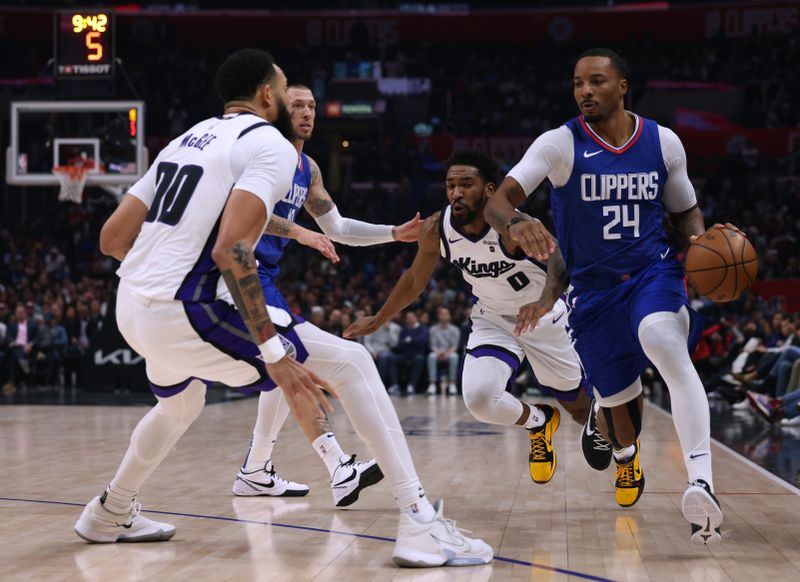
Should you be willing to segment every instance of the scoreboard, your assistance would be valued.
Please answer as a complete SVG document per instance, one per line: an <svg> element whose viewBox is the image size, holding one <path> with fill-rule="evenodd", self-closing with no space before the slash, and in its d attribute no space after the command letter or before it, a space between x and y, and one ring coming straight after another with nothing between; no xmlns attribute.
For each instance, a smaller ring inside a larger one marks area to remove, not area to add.
<svg viewBox="0 0 800 582"><path fill-rule="evenodd" d="M55 57L55 76L60 79L79 78L109 79L113 77L115 68L114 39L115 26L113 10L76 9L68 11L59 11L55 12L54 35Z"/></svg>

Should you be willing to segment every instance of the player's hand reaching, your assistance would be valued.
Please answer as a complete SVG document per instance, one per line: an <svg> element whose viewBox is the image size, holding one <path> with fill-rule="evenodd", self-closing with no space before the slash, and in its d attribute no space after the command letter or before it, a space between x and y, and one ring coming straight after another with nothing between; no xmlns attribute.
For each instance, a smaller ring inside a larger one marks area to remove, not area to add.
<svg viewBox="0 0 800 582"><path fill-rule="evenodd" d="M338 263L340 259L337 254L333 243L329 237L323 234L304 229L302 230L297 239L299 243L314 249L318 251L333 263Z"/></svg>
<svg viewBox="0 0 800 582"><path fill-rule="evenodd" d="M380 329L380 325L377 321L376 316L363 316L358 318L345 329L342 336L347 339L369 335Z"/></svg>
<svg viewBox="0 0 800 582"><path fill-rule="evenodd" d="M540 300L533 302L524 305L520 307L516 326L514 332L517 337L524 333L535 328L539 319L544 315L550 312L555 304Z"/></svg>
<svg viewBox="0 0 800 582"><path fill-rule="evenodd" d="M746 233L741 230L730 222L724 223L726 224L716 223L710 228L723 229L728 228L745 237L747 236ZM689 238L690 243L691 243L698 239L700 235L691 235Z"/></svg>
<svg viewBox="0 0 800 582"><path fill-rule="evenodd" d="M404 242L417 242L419 232L422 222L419 211L413 218L403 224L395 226L392 229L393 238L397 241Z"/></svg>
<svg viewBox="0 0 800 582"><path fill-rule="evenodd" d="M517 221L508 228L509 237L520 246L527 255L541 261L547 261L551 253L554 252L556 247L556 242L554 238L539 220L536 219Z"/></svg>
<svg viewBox="0 0 800 582"><path fill-rule="evenodd" d="M326 390L332 397L337 398L336 394L328 383L309 370L290 356L285 356L273 364L266 364L267 371L271 379L282 389L290 405L294 410L298 406L318 405L331 414L334 410L321 389Z"/></svg>

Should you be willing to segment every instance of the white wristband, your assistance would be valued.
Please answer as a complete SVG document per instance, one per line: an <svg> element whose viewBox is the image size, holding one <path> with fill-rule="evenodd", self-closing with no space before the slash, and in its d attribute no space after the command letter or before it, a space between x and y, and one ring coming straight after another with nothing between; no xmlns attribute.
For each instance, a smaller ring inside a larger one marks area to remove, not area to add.
<svg viewBox="0 0 800 582"><path fill-rule="evenodd" d="M264 361L268 364L274 363L283 358L287 353L279 336L280 335L275 335L263 343L258 346Z"/></svg>

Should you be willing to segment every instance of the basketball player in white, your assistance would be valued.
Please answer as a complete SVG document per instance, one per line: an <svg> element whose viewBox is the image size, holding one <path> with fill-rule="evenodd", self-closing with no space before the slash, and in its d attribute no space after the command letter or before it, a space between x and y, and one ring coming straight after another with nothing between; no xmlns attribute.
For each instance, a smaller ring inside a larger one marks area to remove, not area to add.
<svg viewBox="0 0 800 582"><path fill-rule="evenodd" d="M409 242L416 241L421 223L418 214L406 223L397 226L373 224L341 216L334 202L325 187L321 171L315 160L303 153L304 143L312 137L316 114L316 102L312 91L304 85L294 84L287 89L293 130L292 141L300 157L293 185L276 209L255 252L259 265L259 274L267 303L289 311L289 307L275 282L280 269L279 263L289 238L316 249L335 263L339 260L331 240L351 246L368 246L396 241ZM281 389L260 392L257 419L245 459L234 480L232 491L237 496L304 496L310 491L307 485L286 480L277 475L271 457L278 433L288 417L289 407ZM383 476L375 460L357 461L355 455L343 453L327 417L309 415L296 418L329 472L334 503L338 507L348 506L357 501L361 490L381 480ZM324 234L313 232L295 223L296 213L304 207L321 228Z"/></svg>
<svg viewBox="0 0 800 582"><path fill-rule="evenodd" d="M406 270L377 315L359 318L345 332L345 337L355 337L372 333L415 299L426 287L441 257L459 268L477 300L471 312L471 330L467 344L462 377L462 392L467 408L477 420L493 424L521 426L528 430L530 441L529 470L533 482L547 483L556 469L556 455L552 445L552 437L560 422L560 411L548 405L532 405L519 400L506 391L506 386L524 358L528 359L539 382L548 388L580 425L588 416L590 400L583 388L581 367L565 328L567 308L559 293L535 329L523 334L523 325L530 311L538 308L540 295L551 293L553 286L545 288L545 265L528 259L514 242L493 230L484 219L483 210L499 179L499 166L489 155L480 151L456 151L445 163L448 206L424 221L419 238L419 249L411 266ZM584 452L589 462L610 464L611 445L602 439Z"/></svg>
<svg viewBox="0 0 800 582"><path fill-rule="evenodd" d="M145 357L148 378L159 402L134 428L129 449L106 491L87 505L75 526L77 534L91 542L163 541L175 535L174 526L144 518L135 499L142 485L204 408L206 382L218 381L234 387L269 390L279 384L296 415L317 414L319 407L332 410L319 387L334 391L321 377L328 378L340 390L342 403L356 431L364 438L385 473L401 511L393 557L398 564L420 566L483 564L493 559L493 550L481 540L469 539L442 516L442 502L430 503L421 487L399 421L369 354L362 346L334 337L307 323L298 323L285 311L266 307L253 252L276 204L288 191L297 161L297 152L280 134L291 136L285 77L268 53L248 48L230 55L217 71L217 89L225 104L225 115L200 122L161 151L151 169L132 188L101 230L101 250L122 260L117 310L119 328L132 347ZM237 308L219 298L229 293Z"/></svg>

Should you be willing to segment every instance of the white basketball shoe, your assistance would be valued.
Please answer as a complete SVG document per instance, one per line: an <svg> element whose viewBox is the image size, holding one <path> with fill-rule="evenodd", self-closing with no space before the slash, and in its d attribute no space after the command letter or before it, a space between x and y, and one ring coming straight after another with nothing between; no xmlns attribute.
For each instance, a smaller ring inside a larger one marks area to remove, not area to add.
<svg viewBox="0 0 800 582"><path fill-rule="evenodd" d="M708 484L703 479L698 479L691 483L685 492L682 499L682 512L685 518L691 525L691 539L693 543L706 545L719 543L721 539L720 526L724 520L719 503Z"/></svg>
<svg viewBox="0 0 800 582"><path fill-rule="evenodd" d="M108 511L102 504L98 495L92 499L84 509L74 528L77 535L90 542L97 543L166 541L174 536L176 529L173 525L159 522L149 519L140 515L141 505L134 500L131 510L125 514L118 514Z"/></svg>
<svg viewBox="0 0 800 582"><path fill-rule="evenodd" d="M263 468L248 472L241 468L235 478L232 490L233 494L239 496L259 496L292 497L306 496L309 492L309 487L304 484L289 481L277 476L273 463L269 459Z"/></svg>
<svg viewBox="0 0 800 582"><path fill-rule="evenodd" d="M356 502L362 490L381 481L384 476L375 458L365 462L356 460L356 455L352 454L349 459L337 467L331 479L331 486L335 507L346 507Z"/></svg>
<svg viewBox="0 0 800 582"><path fill-rule="evenodd" d="M406 513L400 515L397 537L393 553L393 560L398 566L415 567L464 566L488 564L495 557L492 548L482 540L465 536L463 531L457 527L454 521L443 517L443 502L440 498L433 504L436 514L433 520L427 523L419 523Z"/></svg>

